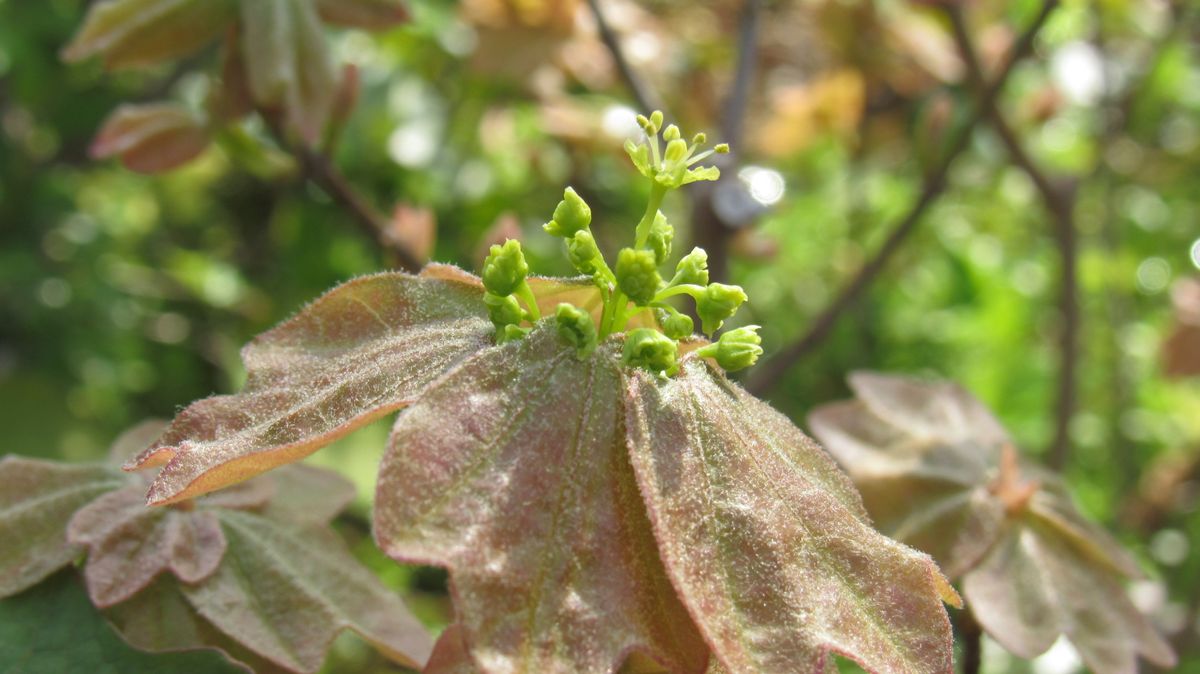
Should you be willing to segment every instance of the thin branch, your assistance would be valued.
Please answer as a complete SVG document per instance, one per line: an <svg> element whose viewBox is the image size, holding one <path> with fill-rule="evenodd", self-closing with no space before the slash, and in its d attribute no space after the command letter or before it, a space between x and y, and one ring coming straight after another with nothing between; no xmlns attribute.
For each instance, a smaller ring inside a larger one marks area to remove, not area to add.
<svg viewBox="0 0 1200 674"><path fill-rule="evenodd" d="M657 98L632 67L628 60L620 43L619 38L610 26L598 0L587 0L596 24L599 35L612 57L620 75L636 102L640 113L648 114L652 111L663 109Z"/></svg>
<svg viewBox="0 0 1200 674"><path fill-rule="evenodd" d="M1054 433L1048 460L1049 465L1058 470L1063 469L1070 458L1070 422L1076 406L1080 324L1077 229L1074 216L1074 190L1067 185L1054 180L1038 166L1025 149L995 100L981 102L982 111L1006 148L1013 164L1027 174L1037 189L1051 218L1052 231L1061 259L1059 308L1063 324L1059 338L1059 372L1054 410ZM983 71L961 7L956 4L947 4L945 8L958 50L968 70L968 80L978 95L984 76Z"/></svg>
<svg viewBox="0 0 1200 674"><path fill-rule="evenodd" d="M979 674L982 662L982 629L968 606L959 615L959 629L963 645L962 674Z"/></svg>
<svg viewBox="0 0 1200 674"><path fill-rule="evenodd" d="M1031 52L1035 38L1049 16L1058 4L1058 0L1045 0L1033 21L1013 46L1009 56L989 86L983 91L972 113L953 138L939 162L925 177L921 192L909 210L894 227L877 252L868 260L828 306L814 320L808 331L795 342L758 366L746 381L746 388L757 394L764 393L778 383L790 367L814 350L828 337L844 312L856 302L859 296L875 279L913 231L927 210L945 190L949 171L955 160L967 149L973 131L985 115L985 110L994 104L1016 64Z"/></svg>
<svg viewBox="0 0 1200 674"><path fill-rule="evenodd" d="M744 128L745 114L749 102L751 86L753 82L757 64L757 48L760 20L762 12L762 0L746 0L742 8L739 23L739 32L736 68L733 82L727 98L722 123L722 136L720 142L727 142L735 149L740 146L742 133Z"/></svg>

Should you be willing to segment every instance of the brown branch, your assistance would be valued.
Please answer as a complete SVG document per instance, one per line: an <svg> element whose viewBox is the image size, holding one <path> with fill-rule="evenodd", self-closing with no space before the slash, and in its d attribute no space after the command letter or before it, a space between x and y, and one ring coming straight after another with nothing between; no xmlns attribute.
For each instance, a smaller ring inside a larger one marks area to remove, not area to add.
<svg viewBox="0 0 1200 674"><path fill-rule="evenodd" d="M1060 295L1058 301L1062 324L1059 340L1059 372L1054 410L1054 434L1047 463L1057 470L1063 469L1070 457L1070 422L1076 406L1080 324L1077 229L1074 216L1075 189L1065 183L1052 179L1030 156L994 99L983 100L980 106L988 122L1004 144L1012 162L1026 174L1034 184L1051 218L1052 232L1061 257ZM967 79L979 96L984 74L961 7L953 3L943 6L951 24L955 43L968 71Z"/></svg>
<svg viewBox="0 0 1200 674"><path fill-rule="evenodd" d="M654 94L631 66L620 44L619 38L610 26L598 0L587 0L596 24L599 35L612 57L620 75L636 102L640 113L647 114L655 110L661 110L662 106Z"/></svg>
<svg viewBox="0 0 1200 674"><path fill-rule="evenodd" d="M789 368L824 342L846 310L856 302L859 296L877 277L915 228L928 209L945 190L949 171L954 162L967 148L973 131L985 115L985 110L994 104L1017 63L1031 52L1035 38L1048 17L1058 4L1058 0L1045 0L1038 14L1014 45L1009 55L990 85L985 88L970 116L957 132L936 166L926 174L920 194L909 210L894 227L877 252L868 260L828 306L814 320L808 331L796 341L756 367L746 382L746 389L761 395L778 383Z"/></svg>
<svg viewBox="0 0 1200 674"><path fill-rule="evenodd" d="M982 662L982 629L970 608L966 607L959 615L959 631L963 643L962 674L979 674Z"/></svg>

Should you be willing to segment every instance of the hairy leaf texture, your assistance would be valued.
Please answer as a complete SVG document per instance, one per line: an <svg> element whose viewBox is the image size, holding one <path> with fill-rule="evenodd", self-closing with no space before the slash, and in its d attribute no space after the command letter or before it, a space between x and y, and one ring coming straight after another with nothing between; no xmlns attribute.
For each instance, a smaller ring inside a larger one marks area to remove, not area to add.
<svg viewBox="0 0 1200 674"><path fill-rule="evenodd" d="M544 324L524 339L480 353L441 380L398 419L377 485L375 532L381 547L394 558L448 567L458 617L475 663L485 672L612 672L635 650L674 672L704 672L709 653L663 572L628 460L624 442L619 343L610 340L584 361L559 339L554 329Z"/></svg>
<svg viewBox="0 0 1200 674"><path fill-rule="evenodd" d="M821 406L809 418L814 433L847 469L884 532L932 554L962 586L964 596L983 628L1006 648L1023 657L1036 657L1065 633L1096 674L1133 674L1139 654L1164 667L1174 663L1173 652L1126 597L1121 580L1142 575L1138 565L1107 532L1078 513L1062 480L1044 470L1021 465L1002 427L980 402L956 384L858 372L849 378L858 399Z"/></svg>
<svg viewBox="0 0 1200 674"><path fill-rule="evenodd" d="M464 628L458 624L452 624L445 629L438 639L428 662L422 672L424 674L477 674L478 670L471 659L470 653L466 643Z"/></svg>
<svg viewBox="0 0 1200 674"><path fill-rule="evenodd" d="M293 127L309 144L318 140L330 116L337 85L337 71L328 51L315 0L241 0L240 5L243 31L242 44L252 94L259 105L282 110Z"/></svg>
<svg viewBox="0 0 1200 674"><path fill-rule="evenodd" d="M147 494L150 505L167 504L227 486L280 465L297 460L362 425L408 404L434 379L467 356L492 344L492 329L476 286L446 276L438 265L418 277L395 272L360 278L335 288L289 320L255 339L241 353L249 376L242 393L199 400L181 412L160 439L126 466L130 469L164 466Z"/></svg>
<svg viewBox="0 0 1200 674"><path fill-rule="evenodd" d="M116 109L107 119L92 143L89 153L95 158L120 157L123 164L131 170L144 173L158 173L176 168L200 155L210 144L210 136L204 122L181 105L168 103L155 103L140 105L126 104Z"/></svg>
<svg viewBox="0 0 1200 674"><path fill-rule="evenodd" d="M786 418L729 381L701 359L688 358L679 376L665 380L641 371L632 372L628 403L628 435L632 461L668 574L721 664L730 672L824 671L830 653L842 654L874 672L951 672L953 643L942 600L957 603L957 597L929 557L878 534L868 520L856 491L832 460Z"/></svg>
<svg viewBox="0 0 1200 674"><path fill-rule="evenodd" d="M104 0L93 4L80 30L63 52L63 57L69 61L78 61L94 55L102 55L108 68L118 68L147 65L190 54L212 41L237 17L236 0Z"/></svg>
<svg viewBox="0 0 1200 674"><path fill-rule="evenodd" d="M69 520L78 509L103 494L126 484L127 478L111 467L93 464L74 465L9 456L0 459L0 542L0 598L15 594L36 584L69 563L80 554L81 548L68 542L65 534Z"/></svg>

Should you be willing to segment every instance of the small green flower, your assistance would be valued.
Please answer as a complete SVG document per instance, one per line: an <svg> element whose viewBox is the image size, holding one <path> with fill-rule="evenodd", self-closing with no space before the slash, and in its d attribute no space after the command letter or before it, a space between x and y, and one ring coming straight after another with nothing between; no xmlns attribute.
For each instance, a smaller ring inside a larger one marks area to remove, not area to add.
<svg viewBox="0 0 1200 674"><path fill-rule="evenodd" d="M567 187L564 193L564 198L557 206L554 211L552 220L543 226L546 232L552 235L568 238L589 227L592 219L590 208L571 187Z"/></svg>
<svg viewBox="0 0 1200 674"><path fill-rule="evenodd" d="M503 331L504 326L520 324L525 318L525 313L521 308L516 298L511 295L501 296L485 291L484 300L487 307L489 317L493 324L497 327L498 333Z"/></svg>
<svg viewBox="0 0 1200 674"><path fill-rule="evenodd" d="M700 348L695 352L700 356L715 359L720 367L727 371L734 371L746 368L754 364L763 351L760 345L762 341L757 332L760 326L752 325L731 330L723 334L717 342Z"/></svg>
<svg viewBox="0 0 1200 674"><path fill-rule="evenodd" d="M712 283L705 288L705 292L696 297L697 312L702 322L702 328L705 334L711 335L721 328L724 321L734 315L741 304L747 300L747 296L741 287L733 285L727 285L719 283Z"/></svg>
<svg viewBox="0 0 1200 674"><path fill-rule="evenodd" d="M669 285L673 286L680 285L693 285L706 286L710 280L707 265L707 252L696 246L692 251L677 262L675 274Z"/></svg>
<svg viewBox="0 0 1200 674"><path fill-rule="evenodd" d="M650 328L638 328L627 333L623 351L623 360L626 364L653 372L671 374L677 369L678 350L676 342L662 333Z"/></svg>
<svg viewBox="0 0 1200 674"><path fill-rule="evenodd" d="M512 295L524 282L529 270L521 248L520 241L509 239L502 245L492 245L488 256L484 263L482 275L483 284L486 290L498 296L505 296Z"/></svg>
<svg viewBox="0 0 1200 674"><path fill-rule="evenodd" d="M517 326L519 325L505 325L503 331L498 331L497 336L497 343L502 344L507 342L520 340L528 334L532 328Z"/></svg>
<svg viewBox="0 0 1200 674"><path fill-rule="evenodd" d="M658 310L658 320L663 332L669 337L676 340L684 339L691 336L694 331L694 323L691 317L678 311L671 307L663 307Z"/></svg>
<svg viewBox="0 0 1200 674"><path fill-rule="evenodd" d="M575 347L580 358L584 358L591 354L597 346L598 341L596 327L591 316L586 312L568 303L560 303L557 307L555 317L558 333L563 340Z"/></svg>
<svg viewBox="0 0 1200 674"><path fill-rule="evenodd" d="M669 224L665 215L659 210L653 220L647 240L647 245L654 253L656 265L662 265L670 256L674 232L673 227Z"/></svg>
<svg viewBox="0 0 1200 674"><path fill-rule="evenodd" d="M615 272L618 288L638 306L646 306L650 304L662 283L657 267L655 253L649 250L638 250L626 248L619 252Z"/></svg>

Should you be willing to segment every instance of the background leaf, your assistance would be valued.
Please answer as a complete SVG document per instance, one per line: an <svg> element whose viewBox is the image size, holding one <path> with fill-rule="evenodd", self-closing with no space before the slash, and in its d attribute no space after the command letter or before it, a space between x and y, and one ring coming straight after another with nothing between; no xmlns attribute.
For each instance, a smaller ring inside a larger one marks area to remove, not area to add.
<svg viewBox="0 0 1200 674"><path fill-rule="evenodd" d="M128 169L144 173L158 173L176 168L194 159L207 149L211 140L208 130L201 120L180 105L167 103L140 105L123 104L109 116L93 141L89 152L93 157L100 159L118 156Z"/></svg>
<svg viewBox="0 0 1200 674"><path fill-rule="evenodd" d="M74 61L101 54L110 69L147 65L190 54L215 39L236 17L235 0L104 0L93 4L81 29L63 52L65 60Z"/></svg>

